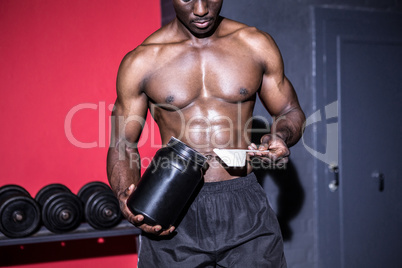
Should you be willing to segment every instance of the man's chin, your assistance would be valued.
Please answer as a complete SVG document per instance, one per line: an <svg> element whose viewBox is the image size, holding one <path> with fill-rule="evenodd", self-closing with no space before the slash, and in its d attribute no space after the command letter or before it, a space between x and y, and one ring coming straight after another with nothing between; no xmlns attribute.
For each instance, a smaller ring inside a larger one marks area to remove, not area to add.
<svg viewBox="0 0 402 268"><path fill-rule="evenodd" d="M201 38L203 38L211 36L214 32L212 29L212 28L209 27L204 29L199 29L197 28L192 30L192 34L196 37Z"/></svg>

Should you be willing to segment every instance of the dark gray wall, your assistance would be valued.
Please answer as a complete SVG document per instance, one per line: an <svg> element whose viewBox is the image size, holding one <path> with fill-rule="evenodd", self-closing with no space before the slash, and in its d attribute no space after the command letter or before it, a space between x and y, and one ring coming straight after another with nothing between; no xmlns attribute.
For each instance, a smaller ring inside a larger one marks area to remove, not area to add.
<svg viewBox="0 0 402 268"><path fill-rule="evenodd" d="M300 103L307 116L324 107L317 107L315 99L314 45L313 38L314 34L313 11L313 6L325 6L342 9L391 10L402 11L402 0L225 0L223 6L222 15L258 28L270 34L276 41L282 53L285 65L285 72L297 91ZM318 259L323 256L318 256L317 205L317 161L305 148L301 141L291 149L291 161L286 170L280 170L257 172L268 195L273 208L277 212L285 240L285 250L289 268L307 268L318 267ZM168 21L175 16L171 7L171 0L161 0L163 21ZM304 134L304 143L316 149L316 138L312 130ZM268 116L262 105L257 104L254 114Z"/></svg>

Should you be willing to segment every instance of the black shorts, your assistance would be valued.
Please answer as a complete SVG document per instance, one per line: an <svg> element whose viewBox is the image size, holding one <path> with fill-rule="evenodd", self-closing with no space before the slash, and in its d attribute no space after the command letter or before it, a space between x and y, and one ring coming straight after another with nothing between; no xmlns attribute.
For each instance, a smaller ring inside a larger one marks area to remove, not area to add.
<svg viewBox="0 0 402 268"><path fill-rule="evenodd" d="M138 268L171 267L189 268L200 267L270 267L274 268L287 267L283 249L283 242L278 222L275 214L270 207L265 193L255 177L253 172L245 177L219 182L205 183L174 233L167 237L159 237L145 234L140 236L140 247L138 255Z"/></svg>

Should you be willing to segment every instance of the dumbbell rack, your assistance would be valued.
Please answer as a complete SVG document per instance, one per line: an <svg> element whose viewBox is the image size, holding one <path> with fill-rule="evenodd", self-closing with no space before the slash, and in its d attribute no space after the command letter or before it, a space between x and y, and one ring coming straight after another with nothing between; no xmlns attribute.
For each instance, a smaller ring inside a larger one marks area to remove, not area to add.
<svg viewBox="0 0 402 268"><path fill-rule="evenodd" d="M126 220L122 220L122 222L116 226L112 228L105 230L97 230L92 227L87 223L81 223L79 227L73 231L67 233L59 234L52 233L43 226L34 234L28 237L22 238L9 238L0 233L0 246L22 245L40 243L63 241L96 238L114 237L118 236L137 235L141 233L140 229L136 228Z"/></svg>

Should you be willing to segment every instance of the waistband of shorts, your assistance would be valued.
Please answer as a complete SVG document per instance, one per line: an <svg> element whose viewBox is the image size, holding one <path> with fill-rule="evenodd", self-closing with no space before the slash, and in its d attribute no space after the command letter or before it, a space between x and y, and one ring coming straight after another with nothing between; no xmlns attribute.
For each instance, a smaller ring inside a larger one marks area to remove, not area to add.
<svg viewBox="0 0 402 268"><path fill-rule="evenodd" d="M253 172L251 172L246 176L232 179L224 181L212 182L205 182L200 192L216 192L229 191L246 188L246 187L254 184L258 184L257 178Z"/></svg>

